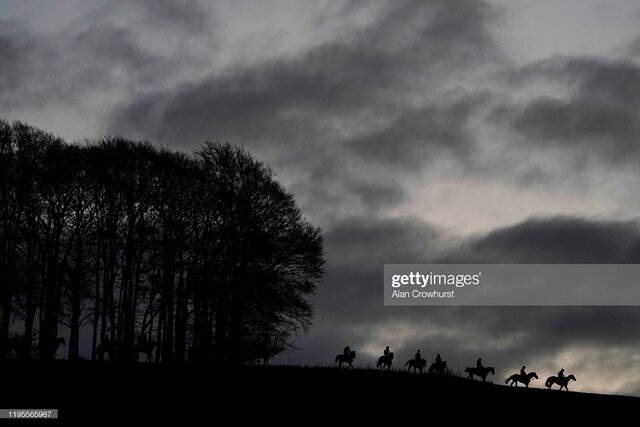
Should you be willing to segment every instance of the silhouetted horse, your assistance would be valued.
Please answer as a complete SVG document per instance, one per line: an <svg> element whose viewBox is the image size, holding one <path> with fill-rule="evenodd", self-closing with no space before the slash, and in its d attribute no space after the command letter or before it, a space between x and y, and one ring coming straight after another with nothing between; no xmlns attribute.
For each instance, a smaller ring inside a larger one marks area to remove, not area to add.
<svg viewBox="0 0 640 427"><path fill-rule="evenodd" d="M430 366L428 373L432 374L433 373L444 374L446 371L447 365L447 361L443 361L439 363L437 362L433 362Z"/></svg>
<svg viewBox="0 0 640 427"><path fill-rule="evenodd" d="M384 369L385 366L389 371L392 364L392 361L394 357L394 353L390 352L388 355L384 355L379 358L376 367Z"/></svg>
<svg viewBox="0 0 640 427"><path fill-rule="evenodd" d="M18 335L19 334L14 334L14 336L8 338L8 357L13 359L14 358L19 358L24 348L24 342L23 337Z"/></svg>
<svg viewBox="0 0 640 427"><path fill-rule="evenodd" d="M60 345L65 346L66 346L66 341L64 337L59 337L61 338L57 338L57 339L54 346L54 358L58 357L57 356L57 352Z"/></svg>
<svg viewBox="0 0 640 427"><path fill-rule="evenodd" d="M559 385L560 387L559 391L563 388L565 388L568 392L568 388L567 386L571 379L572 380L576 381L576 379L574 375L573 374L565 377L550 376L547 380L546 379L545 386L550 389L555 384Z"/></svg>
<svg viewBox="0 0 640 427"><path fill-rule="evenodd" d="M479 377L483 379L482 380L484 383L487 377L489 373L493 375L495 375L495 368L493 367L480 367L482 368L474 367L467 367L465 370L466 373L468 373L468 377L469 379L473 379L474 375Z"/></svg>
<svg viewBox="0 0 640 427"><path fill-rule="evenodd" d="M351 369L352 367L353 369L352 363L353 361L356 357L356 353L355 351L351 351L347 354L338 354L335 358L335 363L338 363L338 367L341 367L342 363L347 363Z"/></svg>
<svg viewBox="0 0 640 427"><path fill-rule="evenodd" d="M520 374L514 374L505 380L505 384L509 383L510 380L511 382L510 386L516 385L517 388L517 382L524 383L527 389L529 384L532 379L538 379L537 373L533 372L529 372L524 376Z"/></svg>
<svg viewBox="0 0 640 427"><path fill-rule="evenodd" d="M57 338L54 344L53 349L53 359L57 358L57 352L60 345L66 346L66 341L64 337L59 337L61 338ZM32 352L34 357L39 357L40 351L40 347L41 346L37 345L33 348Z"/></svg>
<svg viewBox="0 0 640 427"><path fill-rule="evenodd" d="M412 368L413 368L415 373L418 369L419 370L421 374L426 366L426 360L421 358L418 362L414 359L410 359L410 360L406 362L405 367L408 365L409 366L408 370L410 373Z"/></svg>
<svg viewBox="0 0 640 427"><path fill-rule="evenodd" d="M116 344L110 341L106 341L96 347L96 354L99 360L103 360L110 361L116 352ZM106 354L106 359L105 357Z"/></svg>
<svg viewBox="0 0 640 427"><path fill-rule="evenodd" d="M153 341L149 342L141 342L135 346L135 361L137 362L141 353L146 355L145 362L151 362L154 350L157 345L157 341Z"/></svg>

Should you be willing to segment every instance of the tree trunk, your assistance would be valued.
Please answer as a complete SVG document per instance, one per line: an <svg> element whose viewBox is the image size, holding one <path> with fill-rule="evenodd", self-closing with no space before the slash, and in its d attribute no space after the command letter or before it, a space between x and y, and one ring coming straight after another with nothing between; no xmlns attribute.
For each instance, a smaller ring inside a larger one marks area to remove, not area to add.
<svg viewBox="0 0 640 427"><path fill-rule="evenodd" d="M76 237L76 253L74 269L71 286L72 297L71 306L70 341L69 342L68 359L71 361L76 361L79 357L79 338L81 311L81 292L84 264L82 236L78 235Z"/></svg>

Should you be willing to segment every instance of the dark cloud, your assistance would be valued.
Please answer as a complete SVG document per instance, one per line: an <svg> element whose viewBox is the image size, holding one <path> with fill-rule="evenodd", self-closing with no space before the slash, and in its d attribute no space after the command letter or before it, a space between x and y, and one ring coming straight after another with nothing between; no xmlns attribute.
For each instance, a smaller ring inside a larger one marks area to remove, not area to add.
<svg viewBox="0 0 640 427"><path fill-rule="evenodd" d="M67 34L50 36L32 33L19 26L0 27L0 47L3 58L3 64L0 68L0 83L2 90L0 97L12 105L53 104L64 101L65 105L82 103L101 90L128 87L138 83L142 88L160 74L157 70L167 66L161 59L153 56L141 48L130 32L112 27L97 25L89 29L75 31Z"/></svg>
<svg viewBox="0 0 640 427"><path fill-rule="evenodd" d="M516 225L495 230L460 247L452 254L445 257L442 261L465 263L540 263L544 264L563 263L640 263L640 228L637 222L605 222L569 217L553 217L555 218L532 219Z"/></svg>
<svg viewBox="0 0 640 427"><path fill-rule="evenodd" d="M346 186L351 193L356 195L362 205L369 209L377 210L378 209L398 204L405 198L405 193L401 186L396 182L391 181L383 182L361 181L355 181L347 184Z"/></svg>
<svg viewBox="0 0 640 427"><path fill-rule="evenodd" d="M575 90L575 96L588 97L604 101L613 101L631 106L640 104L640 96L637 91L640 87L640 77L638 65L628 60L613 60L600 57L567 57L557 56L528 65L517 71L514 76L515 80L522 82L528 79L534 79L552 82L560 82Z"/></svg>
<svg viewBox="0 0 640 427"><path fill-rule="evenodd" d="M192 0L128 0L120 2L128 6L133 6L139 8L145 21L155 26L163 26L166 32L167 27L174 29L177 27L188 33L195 34L200 33L205 30L207 26L212 24L212 16L200 1Z"/></svg>
<svg viewBox="0 0 640 427"><path fill-rule="evenodd" d="M633 40L625 47L624 52L623 51L624 56L629 56L636 59L640 58L640 37L638 37Z"/></svg>
<svg viewBox="0 0 640 427"><path fill-rule="evenodd" d="M482 96L461 95L424 105L406 101L416 90L427 96L435 91L436 83L465 68L499 60L499 51L486 28L496 11L482 2L463 1L455 3L436 0L425 2L407 1L383 3L378 15L368 27L351 32L346 38L326 42L294 56L276 57L262 63L236 67L167 89L159 89L127 100L115 109L106 131L149 139L175 147L191 148L207 138L233 142L252 150L278 168L285 167L296 171L298 181L291 184L294 191L312 188L313 202L307 209L317 211L329 206L356 204L366 209L378 209L394 205L402 199L404 191L397 181L378 176L372 169L380 164L395 166L404 161L418 166L443 154L466 156L473 139L466 122L482 102ZM416 172L409 167L394 172L401 175Z"/></svg>
<svg viewBox="0 0 640 427"><path fill-rule="evenodd" d="M475 138L472 131L468 125L473 113L486 103L487 95L480 94L473 96L467 96L453 100L450 104L438 105L429 105L419 108L410 110L395 118L387 125L349 141L349 149L358 155L378 163L401 167L422 166L431 159L446 154L455 157L457 161L461 161L473 155Z"/></svg>
<svg viewBox="0 0 640 427"><path fill-rule="evenodd" d="M26 76L28 76L33 66L33 59L44 53L40 49L34 37L19 25L2 22L0 26L0 56L2 60L0 63L0 96L4 99L8 99L16 97L23 88L23 84Z"/></svg>
<svg viewBox="0 0 640 427"><path fill-rule="evenodd" d="M453 3L444 1L414 2L389 2L378 19L365 29L344 40L329 42L293 58L276 58L265 63L239 69L232 69L222 76L216 75L167 90L157 91L123 104L115 113L108 130L119 133L133 134L173 144L192 144L211 136L258 147L266 141L287 144L298 142L326 144L326 140L317 137L331 131L336 122L347 120L368 120L374 124L404 112L405 120L425 121L420 107L411 115L412 106L405 105L403 97L416 88L428 92L426 83L438 76L447 75L457 68L493 59L498 56L496 47L485 27L493 9L484 3L467 1ZM445 125L432 118L433 133L443 134ZM428 123L421 125L424 132L429 132ZM398 141L388 141L393 146Z"/></svg>
<svg viewBox="0 0 640 427"><path fill-rule="evenodd" d="M213 31L207 27L214 17L196 1L181 1L177 2L138 0L134 2L114 2L106 6L88 10L61 32L39 32L29 28L25 23L3 23L0 27L0 53L2 60L0 67L0 98L12 108L59 105L82 108L88 105L102 109L110 108L114 100L123 95L127 97L140 92L166 84L183 68L199 61L182 48L176 53L175 49L167 47L161 50L154 46L154 34L163 34L169 41L179 33L190 43L199 38L211 39Z"/></svg>
<svg viewBox="0 0 640 427"><path fill-rule="evenodd" d="M524 85L539 82L562 86L562 90L555 97L545 96L537 97L528 102L510 103L496 108L491 115L492 119L507 125L518 134L526 137L525 142L531 147L540 147L567 152L573 156L578 155L583 161L595 158L614 165L635 162L640 158L640 150L635 142L640 134L640 66L628 61L615 61L592 57L557 57L535 63L515 72L513 80ZM568 95L562 94L568 90Z"/></svg>

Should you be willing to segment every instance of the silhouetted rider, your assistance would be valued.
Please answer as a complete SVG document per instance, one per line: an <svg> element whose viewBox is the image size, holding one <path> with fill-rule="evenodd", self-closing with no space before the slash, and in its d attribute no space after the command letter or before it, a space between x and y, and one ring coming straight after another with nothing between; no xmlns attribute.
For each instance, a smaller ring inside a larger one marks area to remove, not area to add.
<svg viewBox="0 0 640 427"><path fill-rule="evenodd" d="M417 351L415 355L415 360L416 362L420 362L422 359L421 355L420 350L417 350Z"/></svg>
<svg viewBox="0 0 640 427"><path fill-rule="evenodd" d="M438 366L440 366L442 364L442 360L440 354L437 354L435 361Z"/></svg>
<svg viewBox="0 0 640 427"><path fill-rule="evenodd" d="M350 351L350 346L346 346L343 350L344 355L347 356L350 354L351 350Z"/></svg>
<svg viewBox="0 0 640 427"><path fill-rule="evenodd" d="M563 378L565 377L564 373L564 369L561 369L558 373L557 377L559 378Z"/></svg>
<svg viewBox="0 0 640 427"><path fill-rule="evenodd" d="M527 375L525 370L526 366L522 366L521 371L520 369L520 374L522 377L526 377Z"/></svg>
<svg viewBox="0 0 640 427"><path fill-rule="evenodd" d="M482 369L484 368L482 363L482 359L480 358L478 358L477 363L476 365L477 369Z"/></svg>
<svg viewBox="0 0 640 427"><path fill-rule="evenodd" d="M390 353L389 346L386 346L385 351L384 349L384 353L383 351L385 357L388 357Z"/></svg>

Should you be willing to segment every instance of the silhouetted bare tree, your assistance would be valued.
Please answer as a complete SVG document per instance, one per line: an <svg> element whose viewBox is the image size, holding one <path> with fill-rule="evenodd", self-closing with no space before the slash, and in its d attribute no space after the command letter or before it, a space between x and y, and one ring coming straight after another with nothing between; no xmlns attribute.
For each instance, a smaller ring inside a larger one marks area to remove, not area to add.
<svg viewBox="0 0 640 427"><path fill-rule="evenodd" d="M21 123L0 121L0 281L0 354L7 357L9 330L24 326L22 357L31 357L31 342L38 328L38 354L41 359L55 358L61 323L69 330L68 359L78 359L84 329L91 333L92 358L131 359L143 343L158 342L154 360L166 362L215 359L222 363L240 363L258 358L266 359L290 347L293 336L310 324L312 309L307 300L323 270L324 259L320 231L305 221L291 196L274 180L273 171L245 151L227 144L206 143L194 156L158 149L147 143L112 137L83 145L70 145L47 133ZM92 327L84 328L88 319Z"/></svg>

